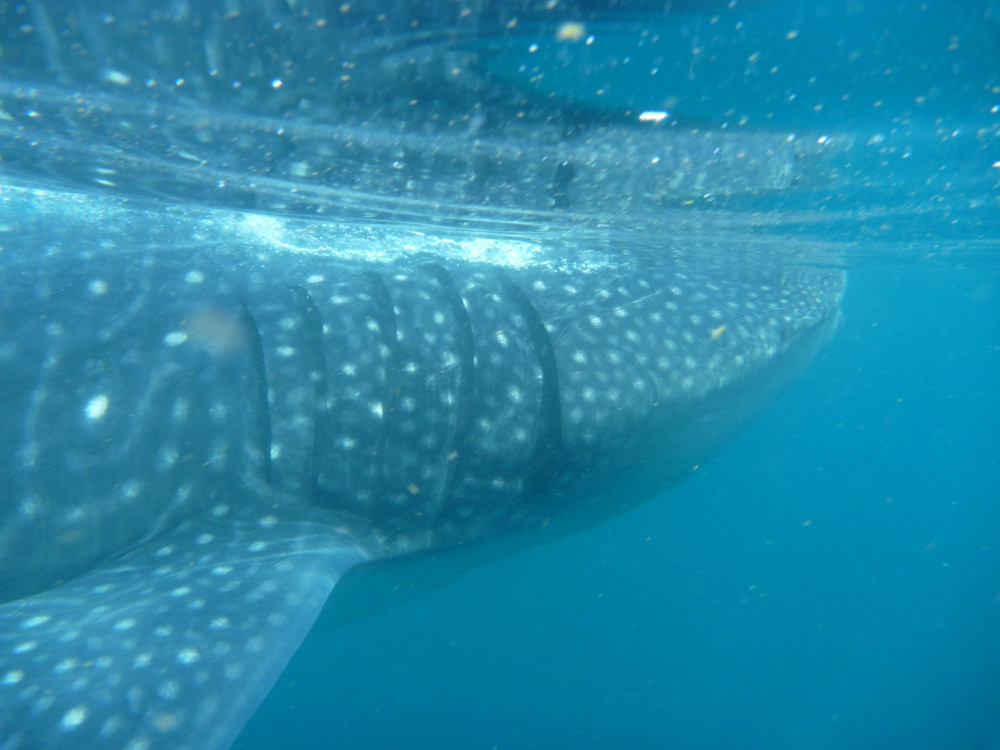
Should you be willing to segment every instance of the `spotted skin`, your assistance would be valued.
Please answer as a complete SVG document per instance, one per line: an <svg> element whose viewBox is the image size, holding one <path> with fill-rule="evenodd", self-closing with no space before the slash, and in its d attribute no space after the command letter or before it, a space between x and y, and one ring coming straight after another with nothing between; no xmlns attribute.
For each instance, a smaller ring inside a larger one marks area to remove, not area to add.
<svg viewBox="0 0 1000 750"><path fill-rule="evenodd" d="M2 747L225 747L236 734L260 697L246 691L245 685L273 681L312 622L299 617L300 610L318 611L338 577L349 567L367 558L354 542L332 526L291 520L280 513L252 516L240 508L219 504L203 517L187 521L123 557L88 572L47 594L3 605L3 659L0 686L4 695Z"/></svg>
<svg viewBox="0 0 1000 750"><path fill-rule="evenodd" d="M570 518L591 522L658 494L719 448L799 373L836 327L844 276L822 268L701 257L689 247L608 252L577 265L557 261L553 250L528 261L473 260L459 251L386 235L367 255L345 249L358 239L348 228L335 229L322 252L278 251L264 236L237 233L246 217L211 213L173 217L104 201L14 191L3 194L24 215L44 218L44 231L27 219L3 237L10 250L0 267L0 390L6 402L0 420L0 748L225 748L230 744L301 642L334 585L349 568L367 561L473 542Z"/></svg>

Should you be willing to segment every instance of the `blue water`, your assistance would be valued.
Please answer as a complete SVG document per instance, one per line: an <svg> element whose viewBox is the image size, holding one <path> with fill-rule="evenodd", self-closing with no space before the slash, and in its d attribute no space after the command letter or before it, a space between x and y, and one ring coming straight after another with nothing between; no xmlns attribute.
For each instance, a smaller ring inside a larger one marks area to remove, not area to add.
<svg viewBox="0 0 1000 750"><path fill-rule="evenodd" d="M870 261L851 269L843 330L800 381L761 419L690 480L645 507L584 534L472 572L461 581L375 616L308 639L243 736L238 748L292 747L581 748L642 747L703 748L918 748L952 750L998 747L1000 711L1000 268L988 261L928 266Z"/></svg>

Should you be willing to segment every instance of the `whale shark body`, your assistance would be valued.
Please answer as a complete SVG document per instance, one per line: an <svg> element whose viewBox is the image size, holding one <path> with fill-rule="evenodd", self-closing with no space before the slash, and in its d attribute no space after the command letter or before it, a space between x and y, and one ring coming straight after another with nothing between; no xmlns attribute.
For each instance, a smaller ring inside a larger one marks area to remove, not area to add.
<svg viewBox="0 0 1000 750"><path fill-rule="evenodd" d="M398 138L290 121L207 118L201 104L184 107L3 82L0 247L0 749L37 748L228 748L308 632L339 579L364 564L516 537L530 543L592 524L662 493L718 450L796 378L837 329L844 273L784 254L778 242L678 223L674 232L626 232L623 241L595 242L614 214L713 182L719 190L787 188L802 155L783 151L790 138L699 139L700 172L671 150L678 141L615 129L576 145L502 150L482 141ZM62 35L41 4L30 4L35 50L62 81L73 73L65 52L110 32L76 19ZM328 169L328 183L310 181L317 152L356 171ZM648 212L624 217L649 229L669 214ZM130 78L119 69L104 69L104 84L125 87ZM390 210L427 219L419 224L385 221ZM186 149L201 140L213 158L199 161ZM294 143L285 152L272 146L276 128ZM587 218L596 231L573 233L574 217ZM248 168L254 154L275 169ZM673 161L673 188L659 176Z"/></svg>
<svg viewBox="0 0 1000 750"><path fill-rule="evenodd" d="M835 328L844 277L835 270L700 260L682 251L588 256L576 264L547 255L485 260L443 255L424 245L381 258L387 247L418 244L421 238L368 240L375 253L280 251L238 229L247 219L233 214L170 226L159 211L120 207L101 199L10 189L4 194L10 211L34 217L45 232L22 227L0 270L3 509L0 528L0 697L2 747L227 747L304 637L339 577L366 561L473 542L576 518L589 522L653 496L683 477L757 413L800 371Z"/></svg>

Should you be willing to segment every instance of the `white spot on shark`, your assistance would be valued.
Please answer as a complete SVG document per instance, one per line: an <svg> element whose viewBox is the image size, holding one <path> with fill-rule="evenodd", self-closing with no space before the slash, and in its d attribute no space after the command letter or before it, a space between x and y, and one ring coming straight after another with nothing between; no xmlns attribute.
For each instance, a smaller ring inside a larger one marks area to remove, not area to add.
<svg viewBox="0 0 1000 750"><path fill-rule="evenodd" d="M178 653L177 658L178 663L189 665L194 663L200 660L201 656L200 652L195 647L188 647L183 649Z"/></svg>
<svg viewBox="0 0 1000 750"><path fill-rule="evenodd" d="M66 731L71 731L76 729L86 720L88 713L87 707L83 705L77 705L66 712L60 721L60 728Z"/></svg>
<svg viewBox="0 0 1000 750"><path fill-rule="evenodd" d="M110 403L108 398L105 394L100 394L90 399L84 409L85 416L89 419L94 421L101 420L106 414Z"/></svg>

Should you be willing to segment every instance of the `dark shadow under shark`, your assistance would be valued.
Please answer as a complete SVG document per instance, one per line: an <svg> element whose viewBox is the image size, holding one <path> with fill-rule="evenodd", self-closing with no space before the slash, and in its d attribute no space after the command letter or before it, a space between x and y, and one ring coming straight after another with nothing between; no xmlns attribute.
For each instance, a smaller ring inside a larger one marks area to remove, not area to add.
<svg viewBox="0 0 1000 750"><path fill-rule="evenodd" d="M816 152L785 136L682 135L597 123L569 136L546 120L530 135L519 125L471 133L469 120L392 135L396 107L380 113L381 131L363 125L364 96L344 94L345 126L302 114L280 116L264 95L292 84L241 87L231 111L208 67L240 60L219 29L231 20L163 16L109 22L28 2L16 27L31 85L1 82L4 155L0 236L0 478L0 748L225 748L232 742L309 630L339 578L364 564L514 538L516 547L582 528L658 495L717 451L797 377L837 328L845 275L787 250L792 244L728 229L721 213L704 222L666 209L713 188L723 195L789 189ZM181 27L208 34L186 79L165 95L158 90L180 49L156 44ZM153 58L113 45L131 38Z"/></svg>

